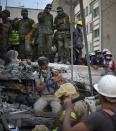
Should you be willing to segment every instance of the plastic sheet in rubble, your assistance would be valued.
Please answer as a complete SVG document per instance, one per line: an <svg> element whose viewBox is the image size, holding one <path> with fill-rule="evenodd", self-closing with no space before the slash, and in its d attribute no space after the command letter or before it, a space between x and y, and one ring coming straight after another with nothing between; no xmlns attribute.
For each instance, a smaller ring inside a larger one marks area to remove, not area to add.
<svg viewBox="0 0 116 131"><path fill-rule="evenodd" d="M13 114L14 113L15 115L16 111L18 113L19 112L23 112L31 110L31 108L26 106L27 105L19 105L18 103L12 104L7 103L5 102L1 102L0 105L0 112L5 113L9 113Z"/></svg>
<svg viewBox="0 0 116 131"><path fill-rule="evenodd" d="M89 81L88 68L87 66L79 65L73 65L73 81L76 81L87 84L88 85L89 85ZM64 78L71 80L71 65L59 64L55 63L51 63L48 65L54 69L58 69L62 74ZM104 72L104 69L102 68L98 68L100 69L96 70L92 68L91 67L91 71L93 84L97 82L101 77L101 76Z"/></svg>

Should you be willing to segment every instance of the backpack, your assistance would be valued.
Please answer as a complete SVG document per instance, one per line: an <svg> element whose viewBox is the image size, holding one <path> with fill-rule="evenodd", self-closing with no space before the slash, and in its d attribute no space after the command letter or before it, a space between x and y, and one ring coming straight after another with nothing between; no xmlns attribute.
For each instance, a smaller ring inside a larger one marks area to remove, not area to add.
<svg viewBox="0 0 116 131"><path fill-rule="evenodd" d="M103 109L103 112L107 114L112 121L114 127L114 131L116 131L116 112L113 111L108 109Z"/></svg>

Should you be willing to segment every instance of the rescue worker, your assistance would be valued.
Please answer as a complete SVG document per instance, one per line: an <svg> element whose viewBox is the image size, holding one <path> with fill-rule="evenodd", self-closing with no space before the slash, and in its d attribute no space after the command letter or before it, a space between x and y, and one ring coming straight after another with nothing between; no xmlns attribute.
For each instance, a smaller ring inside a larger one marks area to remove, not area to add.
<svg viewBox="0 0 116 131"><path fill-rule="evenodd" d="M12 21L10 17L12 17L10 15L10 11L9 10L5 10L9 23L12 25L13 19Z"/></svg>
<svg viewBox="0 0 116 131"><path fill-rule="evenodd" d="M70 27L69 16L65 13L64 12L63 8L61 7L57 7L57 16L55 17L54 24L54 29L56 30L55 37L56 40L55 40L57 44L58 50L59 60L60 58L59 62L62 63L69 64L70 52L69 50L70 46Z"/></svg>
<svg viewBox="0 0 116 131"><path fill-rule="evenodd" d="M116 87L115 89L116 81L116 77L112 75L106 75L102 77L98 83L94 85L95 90L99 93L99 97L102 105L102 110L98 112L95 112L91 114L90 115L85 117L81 122L71 127L70 116L70 114L72 110L72 103L71 98L69 98L65 99L64 103L66 110L66 112L63 124L63 130L61 131L115 131L116 129Z"/></svg>
<svg viewBox="0 0 116 131"><path fill-rule="evenodd" d="M17 25L19 21L18 17L17 19L16 17L12 22L12 32L9 42L10 40L11 48L12 50L16 50L16 51L20 52L20 38L17 26L19 25Z"/></svg>
<svg viewBox="0 0 116 131"><path fill-rule="evenodd" d="M112 53L109 51L108 50L105 54L104 59L105 57L104 62L104 66L106 75L108 73L113 73L111 72L115 71L115 64L112 58Z"/></svg>
<svg viewBox="0 0 116 131"><path fill-rule="evenodd" d="M13 50L15 50L19 51L19 48L20 40L18 31L13 30L11 35L10 40L12 47Z"/></svg>
<svg viewBox="0 0 116 131"><path fill-rule="evenodd" d="M3 38L4 34L3 29L4 25L3 21L3 17L2 14L3 16L2 8L0 8L0 59L3 59L4 60L6 65L11 61L9 60L11 59L7 58L6 54L7 50L4 46L3 39L4 41L4 36ZM10 28L8 29L9 31L10 33Z"/></svg>
<svg viewBox="0 0 116 131"><path fill-rule="evenodd" d="M52 45L53 33L53 15L50 13L52 6L51 4L47 4L43 12L40 12L38 15L38 24L39 22L38 27L38 33L37 37L38 37L36 42L38 45L38 56L42 56L43 55L47 57L51 62L51 49Z"/></svg>
<svg viewBox="0 0 116 131"><path fill-rule="evenodd" d="M90 58L90 64L92 64L92 62L95 58L95 52L92 52L89 54Z"/></svg>
<svg viewBox="0 0 116 131"><path fill-rule="evenodd" d="M102 54L100 50L96 50L95 52L95 56L94 59L92 59L91 63L93 68L96 69L100 68L98 67L103 67L103 60L104 62Z"/></svg>
<svg viewBox="0 0 116 131"><path fill-rule="evenodd" d="M28 18L28 10L26 9L22 9L21 12L22 19L19 21L19 28L20 42L20 54L22 58L27 57L29 55L31 55L31 48L32 34L32 28L33 30L32 26L34 22L35 21L30 18Z"/></svg>
<svg viewBox="0 0 116 131"><path fill-rule="evenodd" d="M8 11L7 10L3 10L2 13L2 23L3 21L2 26L2 41L4 50L8 51L6 50L9 48L10 44L9 43L9 39L11 35L12 31L12 27L10 23L8 17L8 13L7 15Z"/></svg>
<svg viewBox="0 0 116 131"><path fill-rule="evenodd" d="M82 21L77 21L76 25L76 29L75 29L73 38L74 40L74 64L80 64L80 60L82 56L83 43L83 39L82 28Z"/></svg>
<svg viewBox="0 0 116 131"><path fill-rule="evenodd" d="M65 79L62 78L61 81L62 79L62 83L57 82L61 85L60 86L59 89L55 92L55 96L56 96L61 99L62 103L63 102L65 98L70 96L73 97L79 97L80 94L79 93L76 89L76 88L73 84L69 82ZM84 113L86 109L85 110L82 108L86 108L86 106L83 107L83 103L85 102L81 103L83 102L76 102L73 109L71 113L71 124L72 126L78 122L76 121L80 121L80 120L84 115L86 113ZM62 125L63 119L65 115L65 110L62 110L61 114L60 112L61 116L58 116L61 118L57 119L61 121L60 122L59 126L58 126L56 131L61 131L62 129Z"/></svg>
<svg viewBox="0 0 116 131"><path fill-rule="evenodd" d="M57 113L61 110L61 106L60 101L55 95L53 95L57 88L57 87L56 83L52 80L52 70L49 66L48 68L48 63L49 63L47 58L43 56L38 58L38 63L40 67L39 71L35 74L35 83L37 91L39 92L41 96L36 102L34 105L34 109L35 113L44 111L45 107L50 103L51 108L52 106L52 111L53 113Z"/></svg>
<svg viewBox="0 0 116 131"><path fill-rule="evenodd" d="M106 52L108 52L110 50L106 48L104 49L103 49L102 53L103 51L103 56L105 56Z"/></svg>

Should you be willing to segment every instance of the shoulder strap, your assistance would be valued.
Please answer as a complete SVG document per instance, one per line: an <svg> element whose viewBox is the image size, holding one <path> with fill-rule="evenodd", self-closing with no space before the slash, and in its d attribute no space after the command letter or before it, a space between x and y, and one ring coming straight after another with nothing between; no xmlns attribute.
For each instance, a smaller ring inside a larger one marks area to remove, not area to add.
<svg viewBox="0 0 116 131"><path fill-rule="evenodd" d="M50 92L50 88L52 88L54 92L56 91L57 87L57 85L54 80L51 79L52 75L52 69L53 68L49 67L46 80L46 83L48 91Z"/></svg>
<svg viewBox="0 0 116 131"><path fill-rule="evenodd" d="M50 79L52 75L51 71L52 73L52 70L50 66L48 69L47 75L47 79Z"/></svg>
<svg viewBox="0 0 116 131"><path fill-rule="evenodd" d="M39 76L38 74L39 78L40 78L42 74L42 70L40 68L38 72Z"/></svg>
<svg viewBox="0 0 116 131"><path fill-rule="evenodd" d="M50 87L49 87L51 82L52 72L51 74L52 69L53 68L49 67L47 72L45 81L46 85L48 91L50 92Z"/></svg>
<svg viewBox="0 0 116 131"><path fill-rule="evenodd" d="M116 131L116 113L109 109L103 109L103 110L109 117L112 121L114 127L114 131Z"/></svg>

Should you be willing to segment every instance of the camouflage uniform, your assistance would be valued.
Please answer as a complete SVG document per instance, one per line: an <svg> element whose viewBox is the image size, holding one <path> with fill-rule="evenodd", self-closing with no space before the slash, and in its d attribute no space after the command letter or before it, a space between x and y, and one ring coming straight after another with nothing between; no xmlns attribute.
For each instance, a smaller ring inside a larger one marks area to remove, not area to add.
<svg viewBox="0 0 116 131"><path fill-rule="evenodd" d="M20 44L20 52L22 56L24 53L25 56L24 57L28 55L32 55L30 53L32 52L28 52L26 48L27 44L26 46L26 42L25 37L28 35L30 35L31 38L32 28L33 30L32 25L34 24L34 20L33 20L29 18L28 17L28 10L26 9L22 9L21 14L23 18L19 21L19 28L20 42L21 46ZM30 47L31 45L31 43L27 43L29 44ZM28 41L31 42L31 40Z"/></svg>
<svg viewBox="0 0 116 131"><path fill-rule="evenodd" d="M49 12L51 9L50 4L48 4L43 12L40 12L38 15L38 20L39 24L38 29L38 38L36 42L38 45L38 54L39 56L43 55L49 58L50 61L51 59L51 50L53 35L53 16L49 13L51 12ZM49 8L49 11L48 10Z"/></svg>
<svg viewBox="0 0 116 131"><path fill-rule="evenodd" d="M3 20L2 27L2 41L4 50L6 50L6 52L9 46L9 39L11 35L12 31L12 27L10 23L9 22L7 14L7 10L4 10L2 13L2 22Z"/></svg>
<svg viewBox="0 0 116 131"><path fill-rule="evenodd" d="M58 15L55 17L54 26L57 31L55 34L55 38L57 42L58 46L57 44L58 50L58 54L60 58L60 61L63 63L67 63L67 62L69 59L69 55L70 55L69 51L70 41L70 30L69 17L68 15L64 13L62 7L58 7L57 10Z"/></svg>
<svg viewBox="0 0 116 131"><path fill-rule="evenodd" d="M37 41L39 36L38 33L38 27L39 23L35 23L33 26L33 29L32 40L33 38L32 43L32 61L33 61L37 60L38 56L38 46Z"/></svg>

